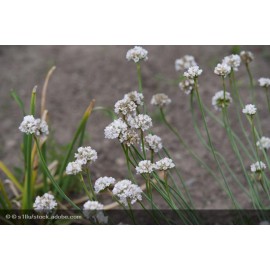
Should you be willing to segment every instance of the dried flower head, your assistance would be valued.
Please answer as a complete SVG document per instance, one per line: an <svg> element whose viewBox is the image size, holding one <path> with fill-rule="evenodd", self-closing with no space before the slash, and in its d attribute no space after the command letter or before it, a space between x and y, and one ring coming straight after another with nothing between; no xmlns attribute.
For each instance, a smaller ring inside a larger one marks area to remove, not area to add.
<svg viewBox="0 0 270 270"><path fill-rule="evenodd" d="M140 130L145 131L148 130L151 126L152 128L152 121L151 117L145 114L140 114L133 117L128 117L127 121L131 128L138 129L142 129Z"/></svg>
<svg viewBox="0 0 270 270"><path fill-rule="evenodd" d="M136 131L132 129L127 129L126 131L121 133L119 137L120 144L121 143L125 144L129 147L133 145L138 144L140 140L140 138Z"/></svg>
<svg viewBox="0 0 270 270"><path fill-rule="evenodd" d="M153 95L153 96L151 100L151 104L159 107L163 107L170 104L171 102L171 100L166 94L160 93L158 94Z"/></svg>
<svg viewBox="0 0 270 270"><path fill-rule="evenodd" d="M126 99L133 102L138 106L144 105L143 104L144 97L143 94L136 91L133 91L129 93L124 95L124 99Z"/></svg>
<svg viewBox="0 0 270 270"><path fill-rule="evenodd" d="M264 88L268 88L270 85L270 78L261 78L257 81L259 82L259 86Z"/></svg>
<svg viewBox="0 0 270 270"><path fill-rule="evenodd" d="M182 81L179 84L179 88L183 91L188 95L189 94L193 91L194 87L194 80L192 79L186 79Z"/></svg>
<svg viewBox="0 0 270 270"><path fill-rule="evenodd" d="M256 145L258 146L260 150L266 150L270 149L270 138L266 137L263 136L259 141L257 141Z"/></svg>
<svg viewBox="0 0 270 270"><path fill-rule="evenodd" d="M257 108L256 109L255 105L251 104L247 104L249 105L246 105L242 111L243 113L247 115L252 116L256 114Z"/></svg>
<svg viewBox="0 0 270 270"><path fill-rule="evenodd" d="M119 138L121 134L126 132L128 127L126 123L121 119L116 119L118 120L115 120L104 129L105 138L108 139L114 139Z"/></svg>
<svg viewBox="0 0 270 270"><path fill-rule="evenodd" d="M238 69L241 63L241 59L239 55L233 54L232 55L224 57L223 62L222 60L222 64L225 64L231 67L234 71L238 71Z"/></svg>
<svg viewBox="0 0 270 270"><path fill-rule="evenodd" d="M131 114L133 115L136 111L137 106L134 102L127 98L123 98L125 99L120 100L115 103L115 108L114 110L117 115L123 115L125 116Z"/></svg>
<svg viewBox="0 0 270 270"><path fill-rule="evenodd" d="M254 56L252 52L248 51L242 51L240 54L240 56L242 60L245 64L248 64L254 60Z"/></svg>
<svg viewBox="0 0 270 270"><path fill-rule="evenodd" d="M30 134L34 134L37 136L47 136L49 133L48 127L47 123L43 120L39 119L40 118L36 119L32 116L34 115L26 115L28 116L24 116L24 118L22 122L19 127L19 129L20 131L29 135Z"/></svg>
<svg viewBox="0 0 270 270"><path fill-rule="evenodd" d="M77 161L78 162L83 165L94 162L97 160L97 152L89 146L85 147L79 147L76 154L75 153L75 157Z"/></svg>
<svg viewBox="0 0 270 270"><path fill-rule="evenodd" d="M212 100L212 104L215 108L216 110L220 110L227 107L232 103L232 99L230 94L229 92L225 92L225 98L224 95L224 91L222 90L220 91L219 91L213 96Z"/></svg>
<svg viewBox="0 0 270 270"><path fill-rule="evenodd" d="M184 71L184 76L189 79L193 79L197 78L202 74L203 70L198 67L200 66L194 66L190 67L185 73Z"/></svg>
<svg viewBox="0 0 270 270"><path fill-rule="evenodd" d="M141 160L136 168L137 175L138 174L142 174L146 173L148 174L152 173L155 169L155 164L154 164L149 160L143 160L142 162Z"/></svg>
<svg viewBox="0 0 270 270"><path fill-rule="evenodd" d="M231 71L231 67L225 63L221 63L223 64L219 64L215 67L214 72L216 74L219 76L222 76L224 78L228 75L229 75Z"/></svg>
<svg viewBox="0 0 270 270"><path fill-rule="evenodd" d="M126 58L128 61L132 60L136 63L137 63L142 60L147 61L148 59L148 51L143 48L139 46L135 46L135 47L127 51Z"/></svg>
<svg viewBox="0 0 270 270"><path fill-rule="evenodd" d="M253 164L250 166L251 172L256 173L260 173L266 169L266 165L261 161L257 161L257 162Z"/></svg>
<svg viewBox="0 0 270 270"><path fill-rule="evenodd" d="M33 205L34 210L38 211L39 212L47 212L53 210L55 207L56 209L57 204L54 198L54 196L48 193L46 193L42 196L37 196Z"/></svg>
<svg viewBox="0 0 270 270"><path fill-rule="evenodd" d="M145 137L145 150L151 150L155 152L156 153L160 151L158 150L161 150L163 146L162 144L162 140L159 136L155 135L152 135L150 134Z"/></svg>
<svg viewBox="0 0 270 270"><path fill-rule="evenodd" d="M69 175L75 175L81 172L82 170L82 164L80 162L76 161L72 162L69 162L66 168L66 174Z"/></svg>
<svg viewBox="0 0 270 270"><path fill-rule="evenodd" d="M182 57L183 58L177 59L175 61L175 69L176 71L180 71L185 70L193 66L197 66L197 62L196 64L194 57L189 55L186 55Z"/></svg>
<svg viewBox="0 0 270 270"><path fill-rule="evenodd" d="M103 191L107 189L108 188L112 187L115 183L116 181L113 177L109 177L105 176L106 177L101 177L97 179L94 185L95 192L98 193Z"/></svg>
<svg viewBox="0 0 270 270"><path fill-rule="evenodd" d="M139 200L140 202L142 199L142 192L141 188L138 185L132 184L133 183L129 180L125 180L127 179L120 181L116 184L115 185L113 191L112 191L114 195L118 197L119 201L126 206L128 206L128 201L132 204L133 204Z"/></svg>
<svg viewBox="0 0 270 270"><path fill-rule="evenodd" d="M172 159L166 157L162 159L158 161L157 161L155 165L156 165L156 169L161 171L165 171L167 170L175 167L175 165L172 160Z"/></svg>

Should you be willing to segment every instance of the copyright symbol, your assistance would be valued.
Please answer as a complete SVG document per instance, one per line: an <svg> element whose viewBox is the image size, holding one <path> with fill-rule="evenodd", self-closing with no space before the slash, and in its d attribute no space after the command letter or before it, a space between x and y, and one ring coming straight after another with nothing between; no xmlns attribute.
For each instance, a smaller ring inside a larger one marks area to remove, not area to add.
<svg viewBox="0 0 270 270"><path fill-rule="evenodd" d="M11 216L8 214L4 217L6 217L6 219L10 219Z"/></svg>

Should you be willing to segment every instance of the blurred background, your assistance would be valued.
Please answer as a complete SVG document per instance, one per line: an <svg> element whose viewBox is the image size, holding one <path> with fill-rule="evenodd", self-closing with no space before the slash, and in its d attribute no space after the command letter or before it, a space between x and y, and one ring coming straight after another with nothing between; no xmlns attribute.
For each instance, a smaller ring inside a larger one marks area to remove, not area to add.
<svg viewBox="0 0 270 270"><path fill-rule="evenodd" d="M22 136L18 129L22 116L19 108L10 95L11 88L16 90L28 109L32 88L37 85L38 106L40 102L40 95L46 74L51 67L55 65L56 69L49 82L47 98L47 108L49 112L49 121L51 133L49 141L51 159L61 158L61 152L72 138L82 114L92 99L96 99L96 106L103 106L113 108L115 102L122 98L124 94L137 89L136 66L125 58L127 50L132 46L0 46L0 160L12 168L20 167L23 163L20 148ZM221 80L213 71L216 64L222 60L224 56L244 50L249 50L255 54L255 60L250 67L256 83L259 77L270 77L270 46L143 46L149 52L149 60L142 63L143 86L146 104L154 123L153 131L158 135L162 137L164 145L171 151L173 159L183 175L186 183L191 192L196 208L219 209L230 207L230 202L226 195L217 184L186 152L179 144L174 135L162 124L155 108L151 107L150 100L152 95L158 93L165 93L172 99L172 103L166 110L167 119L174 125L189 144L209 165L215 169L211 156L199 142L193 128L189 104L189 97L179 90L177 83L180 74L175 71L174 66L175 59L182 57L186 54L193 55L203 71L199 81L200 89L204 103L212 110L211 99L216 92L222 89ZM107 175L120 179L127 177L124 157L119 144L115 141L105 140L103 130L111 122L110 118L100 111L96 111L90 117L87 128L87 138L85 143L97 150L99 157L98 161L91 167L95 178ZM208 123L216 146L224 154L232 169L242 178L244 178L227 141L225 132L215 123L208 119ZM263 90L256 86L257 104L266 137L270 135L269 116ZM243 64L236 74L241 95L246 102L250 102L248 95L249 79ZM231 116L232 124L237 131L238 127L237 119ZM243 195L240 190L234 189L235 194L240 201ZM247 159L246 166L251 164ZM242 202L248 206L249 202Z"/></svg>

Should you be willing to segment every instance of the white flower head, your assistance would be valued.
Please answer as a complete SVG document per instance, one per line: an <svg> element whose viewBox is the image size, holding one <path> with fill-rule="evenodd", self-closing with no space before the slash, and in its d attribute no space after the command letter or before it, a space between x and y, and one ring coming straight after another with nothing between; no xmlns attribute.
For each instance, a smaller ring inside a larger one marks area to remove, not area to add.
<svg viewBox="0 0 270 270"><path fill-rule="evenodd" d="M125 180L119 181L114 187L113 191L112 191L114 195L118 197L119 201L126 206L128 206L128 201L132 204L133 204L139 200L140 202L142 199L142 192L141 188L138 185L132 184L133 183L129 180Z"/></svg>
<svg viewBox="0 0 270 270"><path fill-rule="evenodd" d="M48 193L46 193L42 196L37 196L33 205L34 210L38 211L39 212L48 212L56 208L57 204L54 198L54 196Z"/></svg>
<svg viewBox="0 0 270 270"><path fill-rule="evenodd" d="M188 95L193 91L194 87L194 80L192 79L186 79L182 81L179 84L179 88L183 91Z"/></svg>
<svg viewBox="0 0 270 270"><path fill-rule="evenodd" d="M136 111L137 105L132 101L128 98L123 98L125 99L120 100L115 103L115 108L114 110L117 115L123 115L125 116L130 114L133 115Z"/></svg>
<svg viewBox="0 0 270 270"><path fill-rule="evenodd" d="M154 95L153 96L151 100L151 104L162 108L163 107L170 104L171 103L171 99L165 94L163 93L159 93Z"/></svg>
<svg viewBox="0 0 270 270"><path fill-rule="evenodd" d="M238 71L238 69L241 63L241 57L239 55L233 54L232 55L224 57L223 62L222 60L222 64L225 64L231 67L234 71Z"/></svg>
<svg viewBox="0 0 270 270"><path fill-rule="evenodd" d="M145 150L151 150L155 152L156 153L160 151L158 150L161 150L163 146L162 144L162 140L159 136L150 134L145 137Z"/></svg>
<svg viewBox="0 0 270 270"><path fill-rule="evenodd" d="M216 110L220 110L227 107L232 103L232 99L230 94L229 92L225 92L225 98L224 95L224 91L222 90L220 91L219 91L213 96L212 100L212 104L215 108Z"/></svg>
<svg viewBox="0 0 270 270"><path fill-rule="evenodd" d="M97 160L97 154L96 150L93 149L89 146L85 147L79 147L76 154L75 155L76 160L83 165L94 162Z"/></svg>
<svg viewBox="0 0 270 270"><path fill-rule="evenodd" d="M103 204L102 204L97 201L86 201L88 202L84 203L83 208L83 210L89 210L94 211L99 210L103 210L104 206Z"/></svg>
<svg viewBox="0 0 270 270"><path fill-rule="evenodd" d="M66 168L66 174L69 175L75 175L81 172L82 170L82 164L80 162L76 161L72 162L69 162Z"/></svg>
<svg viewBox="0 0 270 270"><path fill-rule="evenodd" d="M26 115L28 116L24 116L24 118L21 124L20 123L19 129L20 131L29 135L30 134L34 134L37 136L47 136L49 133L48 127L47 123L43 120L39 119L35 119L33 115Z"/></svg>
<svg viewBox="0 0 270 270"><path fill-rule="evenodd" d="M88 219L93 218L94 221L100 223L104 223L104 224L108 222L108 217L105 217L102 211L104 207L105 206L97 201L87 201L83 206L83 212L84 216Z"/></svg>
<svg viewBox="0 0 270 270"><path fill-rule="evenodd" d="M156 165L156 169L161 171L165 171L167 170L175 167L175 165L172 160L172 159L166 157L162 159L158 161L157 161L155 165Z"/></svg>
<svg viewBox="0 0 270 270"><path fill-rule="evenodd" d="M215 67L214 72L216 74L219 76L221 76L225 78L225 77L231 73L231 67L225 63L221 63L223 64L219 64Z"/></svg>
<svg viewBox="0 0 270 270"><path fill-rule="evenodd" d="M127 129L127 130L121 133L119 137L120 144L121 143L125 144L129 147L133 145L138 144L140 140L140 138L136 131L132 129Z"/></svg>
<svg viewBox="0 0 270 270"><path fill-rule="evenodd" d="M260 173L266 169L266 165L261 161L257 161L257 162L253 164L250 166L251 172L256 173Z"/></svg>
<svg viewBox="0 0 270 270"><path fill-rule="evenodd" d="M248 64L254 60L254 56L252 52L248 51L241 51L240 56L242 60L245 64Z"/></svg>
<svg viewBox="0 0 270 270"><path fill-rule="evenodd" d="M257 108L256 109L255 105L251 104L246 105L243 109L242 112L247 115L252 116L256 114Z"/></svg>
<svg viewBox="0 0 270 270"><path fill-rule="evenodd" d="M261 78L257 81L259 82L259 86L264 88L268 88L270 85L270 78Z"/></svg>
<svg viewBox="0 0 270 270"><path fill-rule="evenodd" d="M127 121L131 128L138 129L142 129L140 130L145 131L148 130L151 126L152 128L152 121L151 117L145 114L140 114L133 117L128 117Z"/></svg>
<svg viewBox="0 0 270 270"><path fill-rule="evenodd" d="M121 119L116 119L104 129L105 138L108 139L114 139L119 138L120 134L126 132L126 131L128 127L126 123Z"/></svg>
<svg viewBox="0 0 270 270"><path fill-rule="evenodd" d="M183 58L177 59L175 61L175 70L178 71L182 71L187 69L193 66L197 66L197 62L196 64L194 57L190 55L186 55L182 57Z"/></svg>
<svg viewBox="0 0 270 270"><path fill-rule="evenodd" d="M263 136L259 141L257 141L256 145L258 146L260 150L266 150L270 149L270 138L266 137Z"/></svg>
<svg viewBox="0 0 270 270"><path fill-rule="evenodd" d="M194 66L190 67L185 73L184 71L184 76L189 79L193 79L197 78L202 74L203 70L198 67L200 66Z"/></svg>
<svg viewBox="0 0 270 270"><path fill-rule="evenodd" d="M133 102L138 106L144 105L143 104L144 97L143 94L136 91L133 91L129 93L124 95L124 99L126 99Z"/></svg>
<svg viewBox="0 0 270 270"><path fill-rule="evenodd" d="M113 177L109 177L105 176L106 177L101 177L97 179L94 185L95 193L97 193L101 192L114 185L116 181Z"/></svg>
<svg viewBox="0 0 270 270"><path fill-rule="evenodd" d="M137 63L142 60L147 61L148 59L148 51L143 48L139 46L135 46L135 47L127 51L126 58L128 61L132 60L136 63Z"/></svg>
<svg viewBox="0 0 270 270"><path fill-rule="evenodd" d="M142 162L141 160L136 168L137 175L138 174L142 174L146 173L148 174L152 173L155 169L155 164L154 164L149 160L143 160Z"/></svg>

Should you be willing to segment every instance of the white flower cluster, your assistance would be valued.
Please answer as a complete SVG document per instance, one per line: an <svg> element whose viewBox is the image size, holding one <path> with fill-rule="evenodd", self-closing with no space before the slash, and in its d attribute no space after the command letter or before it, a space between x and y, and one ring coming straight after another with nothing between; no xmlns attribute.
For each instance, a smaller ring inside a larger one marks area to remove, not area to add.
<svg viewBox="0 0 270 270"><path fill-rule="evenodd" d="M132 60L136 63L137 63L142 60L146 61L147 59L148 61L148 51L143 48L139 46L135 46L135 47L127 51L126 58L128 61Z"/></svg>
<svg viewBox="0 0 270 270"><path fill-rule="evenodd" d="M233 54L232 55L224 57L223 62L222 60L222 64L225 64L232 68L234 71L238 71L238 69L241 63L241 57L239 55Z"/></svg>
<svg viewBox="0 0 270 270"><path fill-rule="evenodd" d="M232 103L232 99L230 94L229 92L225 92L225 98L224 95L224 91L222 90L220 91L219 91L213 96L212 100L212 104L216 110L221 110L223 108L227 107Z"/></svg>
<svg viewBox="0 0 270 270"><path fill-rule="evenodd" d="M137 106L139 106L143 105L143 103L144 97L142 93L138 93L137 91L133 91L129 93L124 95L124 99L134 102Z"/></svg>
<svg viewBox="0 0 270 270"><path fill-rule="evenodd" d="M245 64L248 64L254 60L254 56L252 52L248 51L242 51L240 54L240 56L242 60Z"/></svg>
<svg viewBox="0 0 270 270"><path fill-rule="evenodd" d="M152 128L152 121L151 117L145 114L139 114L134 117L130 116L131 117L128 117L127 121L130 127L134 129L142 129L140 130L145 131L148 130L151 126Z"/></svg>
<svg viewBox="0 0 270 270"><path fill-rule="evenodd" d="M231 68L228 64L224 63L220 64L219 64L215 67L214 72L216 74L219 76L221 76L225 78L226 76L230 74L231 70Z"/></svg>
<svg viewBox="0 0 270 270"><path fill-rule="evenodd" d="M134 114L136 111L137 105L132 101L127 98L124 98L124 99L117 101L115 105L115 110L114 110L117 115L124 115L122 116L130 115L134 115Z"/></svg>
<svg viewBox="0 0 270 270"><path fill-rule="evenodd" d="M251 172L256 173L260 173L266 169L266 165L261 161L257 161L256 163L250 165L252 166L250 166Z"/></svg>
<svg viewBox="0 0 270 270"><path fill-rule="evenodd" d="M75 161L71 162L69 162L66 168L66 174L69 175L75 175L81 172L84 165L90 164L96 161L97 159L97 152L89 146L85 147L79 147L77 151L77 153L75 153Z"/></svg>
<svg viewBox="0 0 270 270"><path fill-rule="evenodd" d="M126 206L128 206L128 201L132 204L133 204L138 201L141 201L142 199L142 192L141 188L137 185L133 184L132 183L130 180L126 180L127 179L117 182L112 191L114 195L118 197L119 201Z"/></svg>
<svg viewBox="0 0 270 270"><path fill-rule="evenodd" d="M179 88L183 91L188 95L193 91L194 87L194 80L192 79L186 79L182 81L179 84Z"/></svg>
<svg viewBox="0 0 270 270"><path fill-rule="evenodd" d="M197 78L202 74L203 70L198 67L200 66L193 66L189 68L188 69L185 73L184 71L184 77L188 78L189 79L193 79Z"/></svg>
<svg viewBox="0 0 270 270"><path fill-rule="evenodd" d="M166 171L167 170L175 167L175 165L172 160L172 159L166 157L162 159L158 161L157 161L155 165L157 170L164 171Z"/></svg>
<svg viewBox="0 0 270 270"><path fill-rule="evenodd" d="M154 95L153 96L151 100L151 104L157 106L161 108L165 106L170 104L171 103L171 99L165 94L163 93L159 93Z"/></svg>
<svg viewBox="0 0 270 270"><path fill-rule="evenodd" d="M86 218L89 219L92 217L94 221L100 224L104 224L108 223L108 217L104 215L103 211L104 205L100 203L97 201L87 201L83 206L83 213Z"/></svg>
<svg viewBox="0 0 270 270"><path fill-rule="evenodd" d="M160 151L158 150L161 150L163 146L162 144L162 140L159 136L150 134L146 136L145 137L145 149L146 151L151 150L155 152L156 153Z"/></svg>
<svg viewBox="0 0 270 270"><path fill-rule="evenodd" d="M258 146L260 150L266 150L270 149L270 138L266 137L263 136L259 141L257 141L256 145Z"/></svg>
<svg viewBox="0 0 270 270"><path fill-rule="evenodd" d="M43 120L39 119L40 118L35 119L33 115L26 115L28 116L24 116L24 118L22 122L19 127L19 129L20 131L29 135L30 134L34 134L37 136L47 136L49 133L48 127L47 123Z"/></svg>
<svg viewBox="0 0 270 270"><path fill-rule="evenodd" d="M106 177L101 177L97 179L94 186L95 192L95 193L99 193L114 185L116 181L115 178L111 177L110 177L104 176Z"/></svg>
<svg viewBox="0 0 270 270"><path fill-rule="evenodd" d="M155 169L156 168L155 164L154 164L149 160L143 160L142 162L141 160L136 168L137 175L138 174L142 174L146 173L148 174L152 173Z"/></svg>
<svg viewBox="0 0 270 270"><path fill-rule="evenodd" d="M98 210L102 210L104 207L105 206L97 201L87 201L83 206L83 210L93 210L91 211Z"/></svg>
<svg viewBox="0 0 270 270"><path fill-rule="evenodd" d="M56 208L57 204L54 198L54 196L48 193L46 193L42 196L37 196L33 205L34 210L38 211L39 212L46 211L44 212L50 211L55 208Z"/></svg>
<svg viewBox="0 0 270 270"><path fill-rule="evenodd" d="M257 81L259 82L259 86L261 87L268 88L270 85L270 78L261 78Z"/></svg>
<svg viewBox="0 0 270 270"><path fill-rule="evenodd" d="M197 66L197 62L196 64L194 57L190 55L186 55L182 57L183 58L177 59L175 61L175 70L178 71L182 71L187 69L193 66Z"/></svg>
<svg viewBox="0 0 270 270"><path fill-rule="evenodd" d="M108 139L114 139L119 138L121 134L124 134L127 130L128 127L126 123L120 118L115 120L105 128L104 132L105 134L105 138Z"/></svg>
<svg viewBox="0 0 270 270"><path fill-rule="evenodd" d="M256 114L257 108L256 109L255 105L251 104L246 105L243 109L242 112L247 115L252 116Z"/></svg>

